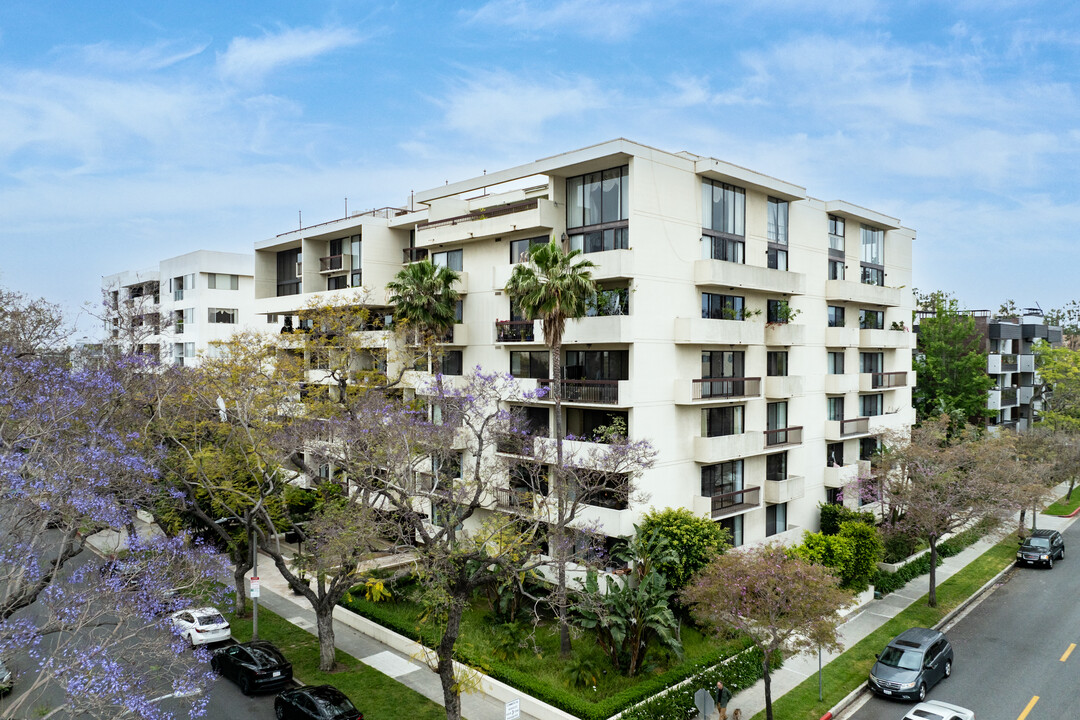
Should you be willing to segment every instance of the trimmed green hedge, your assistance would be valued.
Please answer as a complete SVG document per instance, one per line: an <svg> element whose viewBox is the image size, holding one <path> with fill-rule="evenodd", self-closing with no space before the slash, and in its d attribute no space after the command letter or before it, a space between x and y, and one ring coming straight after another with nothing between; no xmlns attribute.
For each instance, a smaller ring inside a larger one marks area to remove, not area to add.
<svg viewBox="0 0 1080 720"><path fill-rule="evenodd" d="M930 572L930 553L928 552L918 558L907 563L898 568L896 572L891 573L886 571L878 570L872 581L874 588L883 595L893 592L902 587L911 580ZM977 525L955 535L947 540L938 543L938 566L942 563L944 558L952 557L976 542L985 534L985 529Z"/></svg>
<svg viewBox="0 0 1080 720"><path fill-rule="evenodd" d="M723 668L714 667L726 659L721 650L708 654L694 662L683 664L663 674L642 678L630 688L600 699L594 703L560 691L507 663L488 657L473 657L463 645L456 648L456 659L520 690L544 702L585 720L604 720L623 710L648 700L644 705L623 716L629 720L660 720L664 718L691 718L695 712L692 693L702 687L715 687L716 680L722 677L733 692L752 685L761 677L761 654L755 649L748 649L748 640ZM437 630L429 625L420 628L402 622L390 613L382 611L379 605L343 600L340 605L359 615L429 647L435 646L438 641ZM649 699L670 687L701 673L700 682L692 683L693 689L680 688L660 697Z"/></svg>

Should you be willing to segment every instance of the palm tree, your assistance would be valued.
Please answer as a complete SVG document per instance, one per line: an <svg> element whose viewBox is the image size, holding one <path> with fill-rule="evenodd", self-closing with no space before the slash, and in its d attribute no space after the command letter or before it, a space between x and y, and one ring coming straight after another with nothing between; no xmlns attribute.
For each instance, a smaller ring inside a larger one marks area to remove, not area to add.
<svg viewBox="0 0 1080 720"><path fill-rule="evenodd" d="M436 266L427 259L410 264L399 272L394 280L386 284L391 294L390 300L395 306L395 319L418 332L418 339L424 344L432 344L442 338L454 325L456 318L456 306L460 296L453 286L460 276L456 271L444 266ZM433 367L440 396L442 395L441 358L439 352L433 352Z"/></svg>
<svg viewBox="0 0 1080 720"><path fill-rule="evenodd" d="M557 572L556 606L560 624L560 650L565 657L570 653L566 572L568 550L566 536L568 495L563 470L563 448L564 432L561 408L561 347L567 319L583 317L586 313L588 300L596 294L596 285L590 270L597 266L592 261L578 258L580 250L565 251L552 239L550 243L530 247L529 262L515 266L506 290L524 317L533 320L541 318L544 338L552 356L552 396L555 404L556 460L553 476L557 507L557 520L553 529Z"/></svg>

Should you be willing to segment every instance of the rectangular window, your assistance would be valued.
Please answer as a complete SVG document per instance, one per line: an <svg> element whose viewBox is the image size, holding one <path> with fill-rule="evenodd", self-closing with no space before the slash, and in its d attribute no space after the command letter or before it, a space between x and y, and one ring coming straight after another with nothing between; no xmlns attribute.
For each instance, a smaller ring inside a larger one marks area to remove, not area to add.
<svg viewBox="0 0 1080 720"><path fill-rule="evenodd" d="M195 322L193 308L189 308L175 311L174 320L175 329L178 334L183 334L185 325L192 324Z"/></svg>
<svg viewBox="0 0 1080 720"><path fill-rule="evenodd" d="M454 320L455 324L463 324L463 299L459 299L455 304L454 315Z"/></svg>
<svg viewBox="0 0 1080 720"><path fill-rule="evenodd" d="M208 308L208 322L216 324L236 324L237 320L238 310L234 308Z"/></svg>
<svg viewBox="0 0 1080 720"><path fill-rule="evenodd" d="M737 492L744 489L743 460L737 460L701 467L701 497L708 497ZM740 500L729 504L739 504ZM737 496L731 500L738 500Z"/></svg>
<svg viewBox="0 0 1080 720"><path fill-rule="evenodd" d="M276 257L277 271L277 296L283 296L299 294L301 290L302 262L301 250L297 248L278 252Z"/></svg>
<svg viewBox="0 0 1080 720"><path fill-rule="evenodd" d="M878 439L874 437L867 437L859 439L859 459L866 461L873 460L879 449Z"/></svg>
<svg viewBox="0 0 1080 720"><path fill-rule="evenodd" d="M624 316L629 315L629 304L630 294L628 286L621 288L598 289L595 295L591 296L586 302L586 317L617 316Z"/></svg>
<svg viewBox="0 0 1080 720"><path fill-rule="evenodd" d="M841 375L845 373L844 361L845 355L845 351L827 351L827 373L833 375Z"/></svg>
<svg viewBox="0 0 1080 720"><path fill-rule="evenodd" d="M710 293L702 293L702 318L713 319L744 320L745 302L745 297Z"/></svg>
<svg viewBox="0 0 1080 720"><path fill-rule="evenodd" d="M441 353L440 362L440 370L443 375L452 376L459 376L463 374L463 350L446 350Z"/></svg>
<svg viewBox="0 0 1080 720"><path fill-rule="evenodd" d="M618 227L573 234L569 238L570 249L579 251L583 253L590 253L622 249L628 249L628 227Z"/></svg>
<svg viewBox="0 0 1080 720"><path fill-rule="evenodd" d="M229 274L207 273L207 285L208 289L238 290L238 284L239 276L234 274Z"/></svg>
<svg viewBox="0 0 1080 720"><path fill-rule="evenodd" d="M546 379L550 378L549 361L550 355L548 351L510 351L510 374L516 378L533 378Z"/></svg>
<svg viewBox="0 0 1080 720"><path fill-rule="evenodd" d="M826 504L833 505L838 505L842 504L842 488L826 488Z"/></svg>
<svg viewBox="0 0 1080 720"><path fill-rule="evenodd" d="M768 268L785 271L788 271L788 254L787 250L780 247L776 247L771 244L767 251Z"/></svg>
<svg viewBox="0 0 1080 720"><path fill-rule="evenodd" d="M744 351L703 351L701 357L701 379L718 378L740 378L745 377L744 362Z"/></svg>
<svg viewBox="0 0 1080 720"><path fill-rule="evenodd" d="M830 421L844 421L844 409L845 399L842 397L827 397L827 419Z"/></svg>
<svg viewBox="0 0 1080 720"><path fill-rule="evenodd" d="M788 414L787 416L788 404L786 401L767 403L767 430L781 430L788 427Z"/></svg>
<svg viewBox="0 0 1080 720"><path fill-rule="evenodd" d="M840 467L844 465L844 442L827 443L826 452L827 457L826 462L827 466L834 467Z"/></svg>
<svg viewBox="0 0 1080 720"><path fill-rule="evenodd" d="M842 306L827 306L828 327L845 327L845 308Z"/></svg>
<svg viewBox="0 0 1080 720"><path fill-rule="evenodd" d="M704 229L741 237L745 237L745 189L707 178L702 180L702 200L703 218L702 225Z"/></svg>
<svg viewBox="0 0 1080 720"><path fill-rule="evenodd" d="M611 431L621 425L625 432L629 431L629 417L626 411L608 411L571 407L565 409L566 417L565 427L567 435L572 435L579 439L597 442L609 442L611 438Z"/></svg>
<svg viewBox="0 0 1080 720"><path fill-rule="evenodd" d="M355 288L362 287L362 243L360 235L355 235L350 238L350 251L351 259L350 286Z"/></svg>
<svg viewBox="0 0 1080 720"><path fill-rule="evenodd" d="M845 222L844 218L833 215L828 215L828 223L829 245L830 250L836 250L842 252L845 250Z"/></svg>
<svg viewBox="0 0 1080 720"><path fill-rule="evenodd" d="M883 394L877 394L860 396L860 408L862 417L871 417L878 416L883 414Z"/></svg>
<svg viewBox="0 0 1080 720"><path fill-rule="evenodd" d="M529 260L530 249L534 246L546 244L550 241L545 235L536 237L513 240L509 243L510 249L510 264L516 264L526 262Z"/></svg>
<svg viewBox="0 0 1080 720"><path fill-rule="evenodd" d="M874 310L860 309L860 329L884 329L884 311Z"/></svg>
<svg viewBox="0 0 1080 720"><path fill-rule="evenodd" d="M843 261L830 259L828 262L828 280L845 280L845 264Z"/></svg>
<svg viewBox="0 0 1080 720"><path fill-rule="evenodd" d="M550 412L548 408L544 407L525 406L521 408L524 418L524 428L527 435L534 437L547 437L550 433Z"/></svg>
<svg viewBox="0 0 1080 720"><path fill-rule="evenodd" d="M768 222L767 229L767 239L772 242L784 245L788 244L788 204L786 201L771 197L769 197L767 203Z"/></svg>
<svg viewBox="0 0 1080 720"><path fill-rule="evenodd" d="M795 313L786 300L767 299L766 317L768 323L773 323L786 324Z"/></svg>
<svg viewBox="0 0 1080 720"><path fill-rule="evenodd" d="M563 368L565 380L628 380L628 350L596 350L590 351L566 350Z"/></svg>
<svg viewBox="0 0 1080 720"><path fill-rule="evenodd" d="M445 267L458 272L462 272L463 268L463 249L431 253L431 262L437 267Z"/></svg>
<svg viewBox="0 0 1080 720"><path fill-rule="evenodd" d="M870 226L861 225L861 257L862 283L883 286L884 284L884 231Z"/></svg>
<svg viewBox="0 0 1080 720"><path fill-rule="evenodd" d="M788 351L769 351L767 354L767 376L788 376Z"/></svg>
<svg viewBox="0 0 1080 720"><path fill-rule="evenodd" d="M883 364L884 352L860 352L860 373L883 373Z"/></svg>
<svg viewBox="0 0 1080 720"><path fill-rule="evenodd" d="M327 291L345 289L349 287L347 275L339 275L337 276L332 276L327 278Z"/></svg>
<svg viewBox="0 0 1080 720"><path fill-rule="evenodd" d="M787 451L781 453L766 455L766 480L773 481L781 481L786 479L788 476Z"/></svg>
<svg viewBox="0 0 1080 720"><path fill-rule="evenodd" d="M730 237L723 237L708 235L703 235L701 239L702 259L711 259L737 263L741 264L745 263L745 244L743 240Z"/></svg>
<svg viewBox="0 0 1080 720"><path fill-rule="evenodd" d="M781 504L771 505L766 508L766 537L784 532L787 528L786 511L786 502Z"/></svg>
<svg viewBox="0 0 1080 720"><path fill-rule="evenodd" d="M737 405L723 407L702 409L702 437L717 437L744 433L743 420L744 406Z"/></svg>
<svg viewBox="0 0 1080 720"><path fill-rule="evenodd" d="M275 314L269 314L265 317L268 324L276 324L278 321L278 316Z"/></svg>
<svg viewBox="0 0 1080 720"><path fill-rule="evenodd" d="M570 178L566 180L567 203L567 228L576 228L628 220L628 203L629 187L628 166L620 167Z"/></svg>
<svg viewBox="0 0 1080 720"><path fill-rule="evenodd" d="M732 547L737 547L742 546L744 542L743 535L743 515L737 515L735 516L719 520L718 524L722 527L728 530Z"/></svg>

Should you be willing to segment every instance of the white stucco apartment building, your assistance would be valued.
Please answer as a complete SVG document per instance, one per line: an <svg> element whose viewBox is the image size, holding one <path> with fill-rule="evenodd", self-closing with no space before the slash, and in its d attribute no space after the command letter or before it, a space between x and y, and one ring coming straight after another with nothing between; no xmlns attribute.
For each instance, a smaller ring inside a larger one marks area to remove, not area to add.
<svg viewBox="0 0 1080 720"><path fill-rule="evenodd" d="M593 274L603 289L592 316L568 322L563 351L565 420L568 433L585 438L615 417L625 420L631 438L649 440L658 451L657 462L639 482L646 501L594 510L608 536L627 535L648 507L685 507L728 526L738 545L766 539L798 540L803 529L817 530L819 503L836 500L841 488L856 476L884 432L909 428L912 421L912 231L891 216L843 201L814 199L803 187L712 158L663 151L619 139L416 193L408 208L387 208L288 232L255 244L255 311L283 322L314 299L365 287L370 304L390 312L385 285L408 262L426 257L461 272L461 319L448 346L446 373L478 365L542 383L551 366L539 322L522 321L503 288L530 244L555 239L599 265ZM553 404L540 402L529 413L538 427L552 428Z"/></svg>

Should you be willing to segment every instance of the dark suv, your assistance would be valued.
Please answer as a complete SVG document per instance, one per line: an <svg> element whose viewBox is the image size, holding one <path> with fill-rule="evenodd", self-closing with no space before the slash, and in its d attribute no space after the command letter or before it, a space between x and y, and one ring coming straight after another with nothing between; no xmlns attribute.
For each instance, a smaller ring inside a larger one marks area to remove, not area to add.
<svg viewBox="0 0 1080 720"><path fill-rule="evenodd" d="M1065 546L1063 538L1059 531L1046 529L1032 530L1031 535L1021 542L1021 545L1016 555L1016 563L1032 565L1037 564L1044 564L1052 568L1055 559L1065 559Z"/></svg>
<svg viewBox="0 0 1080 720"><path fill-rule="evenodd" d="M928 690L941 680L951 675L954 652L946 637L939 631L923 628L912 628L895 637L879 655L870 672L868 686L875 694L904 699L924 701Z"/></svg>

